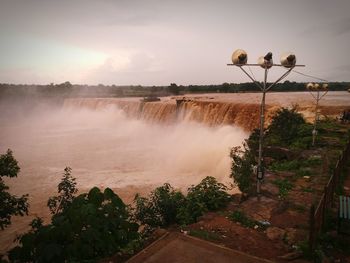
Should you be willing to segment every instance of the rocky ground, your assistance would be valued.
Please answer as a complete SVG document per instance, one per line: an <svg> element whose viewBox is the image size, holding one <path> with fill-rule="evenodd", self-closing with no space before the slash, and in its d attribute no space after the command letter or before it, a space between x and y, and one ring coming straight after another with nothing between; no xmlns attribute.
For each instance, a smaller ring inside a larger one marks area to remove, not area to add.
<svg viewBox="0 0 350 263"><path fill-rule="evenodd" d="M304 164L299 168L292 167L284 171L278 171L281 167L270 165L263 184L261 198L253 197L246 199L240 195L235 195L235 201L231 202L225 211L214 213L209 213L204 216L196 223L188 227L185 232L197 237L206 239L221 245L263 258L279 262L290 260L294 262L307 262L298 248L307 246L310 208L311 204L317 204L323 192L324 187L329 179L331 169L334 165L339 155L339 151L344 147L344 140L348 133L348 127L345 126L336 132L328 130L328 135L318 139L318 146L310 150L301 151L296 155L291 153L289 162L295 159ZM331 258L329 262L349 262L346 256L341 253L330 251ZM346 193L350 195L350 174L345 181L344 188ZM330 234L336 235L336 230Z"/></svg>

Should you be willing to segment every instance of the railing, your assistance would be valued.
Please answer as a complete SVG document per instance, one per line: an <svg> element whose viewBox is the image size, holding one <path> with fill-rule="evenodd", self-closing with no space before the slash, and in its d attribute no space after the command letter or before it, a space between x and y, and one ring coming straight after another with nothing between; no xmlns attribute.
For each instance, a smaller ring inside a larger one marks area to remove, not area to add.
<svg viewBox="0 0 350 263"><path fill-rule="evenodd" d="M310 223L309 242L310 250L313 251L315 247L318 236L324 224L326 211L331 207L333 207L334 203L334 194L339 183L341 173L347 161L350 154L350 139L349 141L339 158L336 164L335 169L327 184L324 188L324 191L319 202L317 206L312 205L310 209Z"/></svg>

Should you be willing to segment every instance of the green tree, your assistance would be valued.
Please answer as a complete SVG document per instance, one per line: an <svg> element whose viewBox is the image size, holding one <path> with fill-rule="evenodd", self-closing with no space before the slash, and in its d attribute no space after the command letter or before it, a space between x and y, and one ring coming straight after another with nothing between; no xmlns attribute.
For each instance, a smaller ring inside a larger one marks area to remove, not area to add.
<svg viewBox="0 0 350 263"><path fill-rule="evenodd" d="M49 208L51 213L54 214L61 212L71 204L74 198L74 196L77 192L78 190L76 187L76 180L71 174L72 169L70 167L66 167L64 170L64 174L61 181L58 185L58 191L59 195L57 196L50 197L47 203L47 205Z"/></svg>
<svg viewBox="0 0 350 263"><path fill-rule="evenodd" d="M142 197L137 194L134 199L135 207L134 214L136 219L143 224L148 226L152 228L159 226L167 226L173 224L177 222L176 216L180 207L184 204L185 198L181 192L174 190L170 184L167 183L162 186L157 188L153 191L151 193L148 198Z"/></svg>
<svg viewBox="0 0 350 263"><path fill-rule="evenodd" d="M247 194L253 194L253 189L255 177L253 173L253 166L256 165L256 157L253 150L247 146L251 143L249 139L243 144L243 148L239 146L231 148L230 156L232 160L231 171L230 177L233 178L234 182L238 187L241 192Z"/></svg>
<svg viewBox="0 0 350 263"><path fill-rule="evenodd" d="M188 193L186 197L186 201L184 205L180 207L177 217L181 224L190 224L196 222L198 217L209 211L214 211L218 209L226 206L230 199L230 195L226 192L227 188L224 184L220 183L213 177L207 176L198 185L192 186L188 189Z"/></svg>
<svg viewBox="0 0 350 263"><path fill-rule="evenodd" d="M270 125L267 130L267 137L270 143L283 145L284 146L291 144L294 140L298 139L298 137L300 130L306 123L302 115L297 112L297 108L295 105L292 109L282 108L277 111L273 117Z"/></svg>
<svg viewBox="0 0 350 263"><path fill-rule="evenodd" d="M0 228L3 229L11 224L11 217L15 215L23 216L28 214L28 206L29 208L28 199L28 195L23 195L19 197L12 195L8 192L9 188L3 181L3 177L7 177L12 178L17 176L20 170L17 160L13 156L12 150L8 149L6 154L0 155Z"/></svg>
<svg viewBox="0 0 350 263"><path fill-rule="evenodd" d="M169 87L169 91L171 94L178 95L180 91L180 88L176 85L178 84L172 83L171 83Z"/></svg>
<svg viewBox="0 0 350 263"><path fill-rule="evenodd" d="M50 224L44 226L41 219L34 219L31 224L32 228L29 232L23 235L19 239L19 245L9 252L9 257L11 261L18 262L94 262L106 257L114 254L130 247L139 239L138 225L131 220L129 212L126 206L123 202L111 189L107 188L102 192L96 186L88 192L72 198L72 201L55 214L53 216Z"/></svg>

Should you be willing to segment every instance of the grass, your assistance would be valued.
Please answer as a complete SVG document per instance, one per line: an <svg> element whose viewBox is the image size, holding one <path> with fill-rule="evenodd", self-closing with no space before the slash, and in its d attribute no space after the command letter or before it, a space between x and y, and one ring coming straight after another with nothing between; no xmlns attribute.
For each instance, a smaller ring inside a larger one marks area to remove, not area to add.
<svg viewBox="0 0 350 263"><path fill-rule="evenodd" d="M315 189L311 187L301 187L301 191L303 192L310 193L314 193L315 191Z"/></svg>
<svg viewBox="0 0 350 263"><path fill-rule="evenodd" d="M243 212L239 210L235 210L231 214L230 213L228 217L231 221L238 222L244 226L246 227L253 228L257 223L256 221L248 218Z"/></svg>
<svg viewBox="0 0 350 263"><path fill-rule="evenodd" d="M235 210L228 215L228 217L231 221L240 223L243 226L249 228L253 228L256 226L258 226L260 230L265 230L268 226L260 222L249 218L244 212L239 210Z"/></svg>
<svg viewBox="0 0 350 263"><path fill-rule="evenodd" d="M276 171L294 171L299 169L301 165L301 162L297 160L294 160L290 161L275 162L270 166L271 170Z"/></svg>
<svg viewBox="0 0 350 263"><path fill-rule="evenodd" d="M279 190L279 196L281 199L285 199L288 195L289 191L295 186L287 179L275 179L275 180L271 182L277 186L278 186Z"/></svg>

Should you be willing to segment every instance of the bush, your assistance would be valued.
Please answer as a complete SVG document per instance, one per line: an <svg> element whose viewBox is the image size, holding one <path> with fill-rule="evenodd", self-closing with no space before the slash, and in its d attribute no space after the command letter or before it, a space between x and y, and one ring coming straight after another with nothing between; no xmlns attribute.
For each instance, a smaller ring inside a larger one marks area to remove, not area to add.
<svg viewBox="0 0 350 263"><path fill-rule="evenodd" d="M196 222L197 218L203 214L208 211L213 211L217 210L226 206L230 199L230 195L226 192L228 187L220 183L213 177L208 176L201 181L198 185L190 187L188 190L188 192L185 205L180 208L178 216L177 216L181 224L188 224Z"/></svg>
<svg viewBox="0 0 350 263"><path fill-rule="evenodd" d="M284 146L288 146L299 139L299 136L304 135L305 130L307 126L308 127L302 115L298 113L296 107L294 107L291 109L283 108L279 109L273 117L271 123L268 128L266 134L267 142L274 145Z"/></svg>
<svg viewBox="0 0 350 263"><path fill-rule="evenodd" d="M88 194L85 193L73 198L64 208L53 215L51 223L47 225L43 225L41 219L34 219L31 224L32 228L29 232L19 237L19 245L12 249L9 253L9 260L16 262L91 262L112 255L126 248L139 238L138 225L130 220L130 216L126 206L120 198L109 188L105 189L103 193L96 187L90 190Z"/></svg>
<svg viewBox="0 0 350 263"><path fill-rule="evenodd" d="M3 180L3 177L7 177L12 178L17 176L20 170L17 160L13 156L12 150L8 149L6 154L0 155L0 229L4 229L6 227L11 224L11 220L12 216L16 215L23 216L28 214L28 206L29 208L28 199L28 195L23 195L19 197L12 195L8 192L9 188Z"/></svg>
<svg viewBox="0 0 350 263"><path fill-rule="evenodd" d="M165 184L161 187L156 188L147 198L136 195L134 201L135 205L134 212L134 217L142 224L152 228L160 226L168 226L175 223L182 224L188 224L196 222L197 218L208 211L213 211L223 207L227 204L230 198L225 185L218 183L216 179L212 177L206 177L198 185L190 187L186 197L180 192L173 189L169 184Z"/></svg>
<svg viewBox="0 0 350 263"><path fill-rule="evenodd" d="M231 171L230 177L233 178L234 182L242 193L250 194L253 192L253 188L255 179L253 172L253 166L256 165L255 157L252 151L248 147L246 142L243 147L243 151L241 147L234 147L231 149L230 156L232 160Z"/></svg>
<svg viewBox="0 0 350 263"><path fill-rule="evenodd" d="M151 192L150 196L147 198L136 195L134 201L135 205L134 214L135 218L142 224L152 227L163 226L167 226L174 223L177 223L177 214L180 207L184 205L185 199L184 195L180 192L173 189L170 184L167 183L162 186L157 188Z"/></svg>

